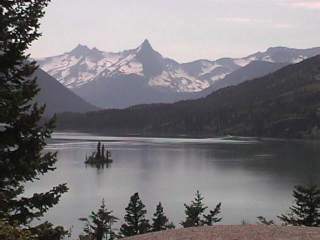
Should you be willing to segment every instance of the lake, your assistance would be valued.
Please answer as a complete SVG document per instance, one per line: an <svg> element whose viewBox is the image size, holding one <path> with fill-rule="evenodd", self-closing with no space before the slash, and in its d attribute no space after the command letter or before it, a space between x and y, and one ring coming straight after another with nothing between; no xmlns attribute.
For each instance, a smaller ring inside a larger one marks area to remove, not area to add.
<svg viewBox="0 0 320 240"><path fill-rule="evenodd" d="M79 234L83 224L77 218L88 216L91 210L95 210L104 198L108 208L113 210L115 215L123 221L124 210L127 205L132 194L138 192L147 208L149 219L155 210L156 205L160 200L163 204L167 215L177 226L184 216L184 203L188 203L193 199L196 189L203 193L205 203L212 209L221 200L223 224L239 224L244 220L250 223L255 223L257 216L262 215L268 218L276 219L277 215L286 211L293 200L291 196L294 185L312 182L319 183L320 161L320 142L312 141L258 140L247 138L240 139L226 138L197 139L159 138L119 137L98 136L79 133L55 133L46 150L58 151L57 171L42 176L40 181L26 185L26 195L36 192L46 191L51 187L60 183L67 183L70 189L68 193L64 194L59 204L49 211L45 218L54 223L63 225L67 228L73 226L73 234ZM85 157L95 150L98 139L102 141L112 153L113 162L109 168L99 169L84 165Z"/></svg>

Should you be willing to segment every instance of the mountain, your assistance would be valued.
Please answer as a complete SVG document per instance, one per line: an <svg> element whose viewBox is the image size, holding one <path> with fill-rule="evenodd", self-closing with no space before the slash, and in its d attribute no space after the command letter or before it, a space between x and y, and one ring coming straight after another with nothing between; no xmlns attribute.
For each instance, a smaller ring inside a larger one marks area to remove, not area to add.
<svg viewBox="0 0 320 240"><path fill-rule="evenodd" d="M244 59L244 60L249 61L255 60L256 61L262 61L278 63L298 63L306 59L314 56L319 55L320 48L319 47L306 49L298 49L283 47L271 47L265 52L258 52L245 58Z"/></svg>
<svg viewBox="0 0 320 240"><path fill-rule="evenodd" d="M38 87L40 88L40 91L36 97L36 101L41 104L46 104L46 114L51 115L55 113L68 112L85 112L98 110L98 108L88 103L75 94L60 83L55 79L42 70L38 69L35 74L36 74Z"/></svg>
<svg viewBox="0 0 320 240"><path fill-rule="evenodd" d="M117 76L121 76L124 78L129 75L134 75L146 78L148 86L172 89L176 92L190 92L199 91L209 86L207 81L197 79L192 74L188 74L179 63L169 58L165 58L159 53L154 50L148 40L145 40L139 47L121 52L117 53L111 53L99 51L95 48L91 49L83 45L79 45L71 51L61 55L37 60L44 70L57 79L66 86L72 89L78 88L98 78L103 78L107 79ZM205 67L209 68L210 66Z"/></svg>
<svg viewBox="0 0 320 240"><path fill-rule="evenodd" d="M122 110L106 110L83 114L63 114L58 117L59 129L74 129L96 131L98 130L107 134L177 135L185 134L213 136L220 135L229 135L280 137L298 138L303 137L320 137L320 55L299 63L290 65L263 77L242 83L236 86L227 87L216 91L204 98L184 101L172 104L157 104L136 106Z"/></svg>
<svg viewBox="0 0 320 240"><path fill-rule="evenodd" d="M134 49L124 51L115 53L101 51L95 48L91 49L83 45L79 45L71 51L57 56L37 60L42 68L51 75L74 92L89 102L100 107L107 108L123 108L137 104L154 103L169 103L185 99L193 98L198 95L203 96L203 94L193 94L202 91L212 86L217 82L221 82L230 74L246 66L252 62L256 61L272 63L295 63L320 53L320 48L316 48L300 50L281 47L271 48L264 52L259 52L243 58L224 58L213 61L207 60L199 60L187 63L180 63L172 59L163 57L159 52L155 51L147 39L141 45ZM260 77L263 72L269 73L267 66L265 72L258 68L256 76L252 70L248 77L256 78ZM226 86L229 84L221 84Z"/></svg>
<svg viewBox="0 0 320 240"><path fill-rule="evenodd" d="M147 39L138 48L120 53L121 57L111 66L96 76L93 80L71 89L77 94L92 103L105 108L124 108L133 105L146 103L165 102L174 102L188 97L180 88L194 86L194 89L201 88L202 82L187 75L182 73L178 73L179 64L173 60L163 58L158 52L154 51ZM165 78L158 78L165 75L169 79L166 84ZM174 76L168 72L175 71ZM189 86L186 82L190 82Z"/></svg>

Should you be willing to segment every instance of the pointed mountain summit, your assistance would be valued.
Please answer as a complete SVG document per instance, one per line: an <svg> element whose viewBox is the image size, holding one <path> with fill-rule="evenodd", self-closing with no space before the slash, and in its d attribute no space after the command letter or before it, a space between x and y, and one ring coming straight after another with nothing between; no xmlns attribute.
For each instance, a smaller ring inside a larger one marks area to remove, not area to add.
<svg viewBox="0 0 320 240"><path fill-rule="evenodd" d="M85 45L79 44L75 47L75 48L70 51L70 55L71 54L77 57L86 55L90 54L91 50L90 48Z"/></svg>
<svg viewBox="0 0 320 240"><path fill-rule="evenodd" d="M156 76L162 73L164 69L164 59L161 54L154 50L151 45L148 39L145 39L143 43L138 47L136 57L138 61L142 63L144 75L148 78L154 76Z"/></svg>
<svg viewBox="0 0 320 240"><path fill-rule="evenodd" d="M149 40L145 39L143 43L136 49L136 52L137 56L141 56L146 55L148 57L160 57L162 58L161 54L155 50L154 49L150 43Z"/></svg>
<svg viewBox="0 0 320 240"><path fill-rule="evenodd" d="M145 39L142 44L138 47L138 51L154 51L154 50L151 45L148 39Z"/></svg>

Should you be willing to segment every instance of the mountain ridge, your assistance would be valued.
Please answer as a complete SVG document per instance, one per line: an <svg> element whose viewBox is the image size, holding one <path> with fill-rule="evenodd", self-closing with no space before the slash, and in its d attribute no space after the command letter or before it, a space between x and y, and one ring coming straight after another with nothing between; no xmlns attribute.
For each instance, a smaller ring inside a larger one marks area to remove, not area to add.
<svg viewBox="0 0 320 240"><path fill-rule="evenodd" d="M263 52L258 52L242 58L223 58L215 60L198 60L187 63L180 63L170 58L164 57L154 49L147 39L136 48L118 52L104 52L94 48L89 48L83 45L79 45L69 52L60 55L38 60L43 69L81 97L93 104L103 108L123 108L137 104L164 102L169 102L202 96L207 93L211 86L225 78L230 74L246 66L254 61L260 61L274 63L285 63L287 64L299 62L307 58L320 53L320 48L302 49L296 49L281 47L270 48ZM127 101L120 101L117 96L111 98L107 93L112 94L119 89L119 85L127 89L125 94L129 94ZM143 91L137 90L142 87ZM260 77L259 73L258 75L253 77ZM145 97L141 95L150 96Z"/></svg>

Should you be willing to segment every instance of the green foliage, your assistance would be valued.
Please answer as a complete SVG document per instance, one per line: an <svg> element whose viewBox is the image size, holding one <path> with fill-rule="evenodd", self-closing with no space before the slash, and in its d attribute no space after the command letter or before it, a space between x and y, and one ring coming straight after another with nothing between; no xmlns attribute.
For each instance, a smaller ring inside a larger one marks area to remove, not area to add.
<svg viewBox="0 0 320 240"><path fill-rule="evenodd" d="M86 238L92 240L104 240L102 239L108 240L115 239L116 235L112 227L113 224L117 222L118 218L112 215L112 211L108 211L106 208L104 200L102 200L102 203L100 207L97 212L91 212L91 215L87 218L81 218L80 220L85 222L84 235L81 236L82 240Z"/></svg>
<svg viewBox="0 0 320 240"><path fill-rule="evenodd" d="M156 207L156 212L154 213L154 217L152 220L153 222L151 227L151 231L156 232L156 231L160 231L168 229L172 229L176 227L174 225L173 223L169 223L169 221L165 214L164 215L164 210L162 205L160 201L159 203Z"/></svg>
<svg viewBox="0 0 320 240"><path fill-rule="evenodd" d="M151 225L150 227L149 221L145 218L145 216L147 212L144 205L141 200L138 193L135 193L135 194L131 196L130 201L126 209L126 214L124 218L125 219L125 223L121 226L120 230L120 234L126 237L146 233L150 230Z"/></svg>
<svg viewBox="0 0 320 240"><path fill-rule="evenodd" d="M25 233L21 226L27 227L31 221L40 217L59 201L62 194L67 191L66 185L59 185L45 193L36 193L30 197L22 197L26 181L36 181L39 176L55 169L56 154L49 152L43 153L44 147L54 128L54 118L45 123L40 123L45 107L36 105L33 100L39 91L34 74L37 67L36 62L30 60L26 52L31 43L39 37L39 20L44 14L44 9L50 0L9 1L1 1L0 10L0 126L0 219L6 223L5 227ZM37 239L61 239L63 232L48 223L30 229L30 233L37 232ZM54 232L61 232L59 236Z"/></svg>
<svg viewBox="0 0 320 240"><path fill-rule="evenodd" d="M214 210L210 210L210 213L206 216L205 212L208 207L203 204L203 198L199 191L197 191L194 200L190 202L192 203L190 205L184 204L185 208L186 219L181 224L184 228L201 226L206 225L212 225L215 223L219 222L223 219L221 218L216 217L221 211L221 203L217 204Z"/></svg>
<svg viewBox="0 0 320 240"><path fill-rule="evenodd" d="M308 186L296 186L294 192L293 190L293 195L295 203L294 205L290 207L290 212L287 214L283 214L277 217L286 224L296 226L303 226L316 227L320 226L320 190L318 186L314 185Z"/></svg>

